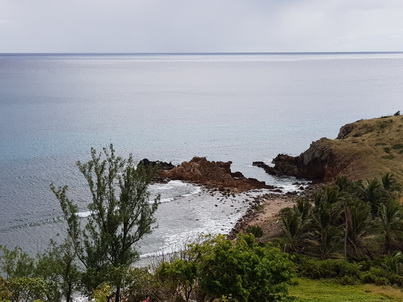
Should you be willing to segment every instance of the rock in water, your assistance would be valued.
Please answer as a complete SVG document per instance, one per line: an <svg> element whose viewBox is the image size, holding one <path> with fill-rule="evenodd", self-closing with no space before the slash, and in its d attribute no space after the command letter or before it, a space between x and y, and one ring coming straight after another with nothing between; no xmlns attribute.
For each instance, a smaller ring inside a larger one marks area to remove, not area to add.
<svg viewBox="0 0 403 302"><path fill-rule="evenodd" d="M213 161L209 161L204 157L194 157L190 162L184 162L178 166L170 170L166 171L162 170L157 173L160 179L182 180L196 183L204 185L208 187L216 188L223 190L238 192L242 192L254 189L259 189L263 188L272 189L275 187L264 184L266 183L252 178L245 178L241 172L231 172L231 166L232 162Z"/></svg>

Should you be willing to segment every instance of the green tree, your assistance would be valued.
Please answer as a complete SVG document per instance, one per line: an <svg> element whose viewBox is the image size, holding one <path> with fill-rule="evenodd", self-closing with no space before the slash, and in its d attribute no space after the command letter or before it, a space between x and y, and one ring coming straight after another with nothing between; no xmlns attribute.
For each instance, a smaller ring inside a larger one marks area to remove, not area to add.
<svg viewBox="0 0 403 302"><path fill-rule="evenodd" d="M300 252L303 248L305 242L306 244L307 233L311 224L311 220L312 208L311 204L308 199L298 199L293 207L294 208L285 208L281 210L281 228L285 237L285 250L291 253Z"/></svg>
<svg viewBox="0 0 403 302"><path fill-rule="evenodd" d="M163 301L196 301L200 302L217 300L224 301L255 302L262 301L286 301L288 297L288 284L294 275L294 267L289 255L270 245L263 245L256 242L255 237L251 234L239 234L236 239L230 240L221 235L209 239L201 243L192 244L175 259L161 264L156 270L156 280L160 285L162 296L158 297Z"/></svg>
<svg viewBox="0 0 403 302"><path fill-rule="evenodd" d="M383 261L382 266L383 267L391 273L394 274L399 275L403 275L403 256L401 252L397 252L392 255L387 255Z"/></svg>
<svg viewBox="0 0 403 302"><path fill-rule="evenodd" d="M170 301L183 301L188 302L192 299L192 295L196 294L197 288L198 272L197 263L194 261L190 261L183 259L176 259L171 262L163 262L157 269L155 274L157 279L161 284L164 290Z"/></svg>
<svg viewBox="0 0 403 302"><path fill-rule="evenodd" d="M386 202L381 204L380 203L379 212L379 216L381 224L381 229L384 235L384 246L386 253L390 254L395 247L396 242L395 241L395 237L402 235L401 209L399 204L395 200L390 200Z"/></svg>
<svg viewBox="0 0 403 302"><path fill-rule="evenodd" d="M348 240L355 253L356 257L363 249L367 255L371 256L370 252L365 246L364 242L364 238L371 233L374 229L374 224L371 218L370 210L370 206L366 203L359 200L353 200L348 206L348 215L347 215L350 227L349 227L347 232Z"/></svg>
<svg viewBox="0 0 403 302"><path fill-rule="evenodd" d="M364 189L360 198L361 199L369 204L371 208L371 213L374 218L377 217L377 216L381 202L387 197L387 194L385 190L382 185L377 178L375 178L371 180L366 180L366 185Z"/></svg>
<svg viewBox="0 0 403 302"><path fill-rule="evenodd" d="M76 262L76 258L70 241L66 239L66 242L60 245L58 245L52 240L47 250L37 256L37 260L35 272L36 276L41 277L47 284L48 290L47 292L48 300L53 301L60 301L63 296L67 302L71 302L73 293L78 287L80 277L79 268Z"/></svg>
<svg viewBox="0 0 403 302"><path fill-rule="evenodd" d="M292 253L298 252L300 248L300 244L302 241L304 226L302 218L300 213L294 208L286 208L281 211L281 221L282 223L281 227L283 232L285 236L285 251Z"/></svg>
<svg viewBox="0 0 403 302"><path fill-rule="evenodd" d="M92 198L87 207L91 212L83 227L77 215L78 207L67 195L67 186L57 188L52 184L51 189L59 201L68 225L68 234L72 242L76 255L83 264L86 270L83 279L88 289L93 290L103 283L108 282L115 287L115 302L120 301L123 279L127 270L138 258L138 253L135 248L135 244L144 236L152 231L152 226L155 221L154 216L158 203L158 197L150 203L150 195L148 191L148 186L153 178L155 169L140 164L136 165L132 156L126 159L116 156L114 148L111 144L109 149L105 148L98 155L95 149L91 148L91 160L85 163L77 162L77 166L87 181Z"/></svg>
<svg viewBox="0 0 403 302"><path fill-rule="evenodd" d="M312 218L311 233L313 237L311 241L315 246L316 243L322 259L329 257L337 248L342 241L343 229L344 224L343 221L344 200L346 197L344 192L341 192L337 186L324 186L314 195L314 207L312 210Z"/></svg>
<svg viewBox="0 0 403 302"><path fill-rule="evenodd" d="M10 300L12 297L12 293L10 287L9 281L4 279L5 278L0 277L0 302L5 302L10 301Z"/></svg>
<svg viewBox="0 0 403 302"><path fill-rule="evenodd" d="M192 245L189 252L198 264L198 270L199 282L201 289L210 299L219 298L223 296L231 297L237 301L243 302L272 301L282 301L287 299L288 290L287 285L293 276L293 264L287 254L281 252L276 248L269 246L262 246L257 243L253 235L243 235L241 234L233 241L226 239L222 236L217 237L204 243Z"/></svg>
<svg viewBox="0 0 403 302"><path fill-rule="evenodd" d="M392 198L396 197L396 194L400 193L402 190L402 185L398 183L395 176L393 174L387 173L381 179L382 186L386 192L387 191L389 193L389 197Z"/></svg>
<svg viewBox="0 0 403 302"><path fill-rule="evenodd" d="M11 250L4 246L0 246L0 271L4 273L6 279L11 279L21 277L34 277L35 260L26 253L22 251L21 247L16 247L12 250Z"/></svg>
<svg viewBox="0 0 403 302"><path fill-rule="evenodd" d="M41 278L29 277L18 277L10 280L10 286L12 294L11 302L25 302L46 301L56 301L54 300L47 300L47 292L48 290L46 282Z"/></svg>

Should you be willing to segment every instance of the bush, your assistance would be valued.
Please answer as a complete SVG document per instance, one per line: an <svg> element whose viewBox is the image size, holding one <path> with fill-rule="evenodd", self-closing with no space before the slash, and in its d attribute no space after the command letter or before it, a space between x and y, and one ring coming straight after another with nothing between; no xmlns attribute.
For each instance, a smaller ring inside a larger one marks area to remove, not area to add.
<svg viewBox="0 0 403 302"><path fill-rule="evenodd" d="M228 240L222 235L199 244L194 244L190 246L185 258L175 260L170 263L163 263L157 270L157 279L161 280L166 289L171 289L170 296L165 300L174 301L187 301L194 300L201 301L219 299L223 297L228 301L234 300L239 302L254 301L284 301L288 299L288 285L294 275L293 264L289 255L271 246L263 246L258 244L252 234L247 235L241 234L234 240Z"/></svg>
<svg viewBox="0 0 403 302"><path fill-rule="evenodd" d="M249 226L246 230L245 232L248 234L252 234L256 237L254 238L259 238L263 236L263 231L261 227L260 226L252 225L254 226Z"/></svg>
<svg viewBox="0 0 403 302"><path fill-rule="evenodd" d="M372 267L367 271L361 274L361 281L364 283L373 283L377 285L392 285L403 286L403 277L389 271L381 267Z"/></svg>
<svg viewBox="0 0 403 302"><path fill-rule="evenodd" d="M339 259L316 260L308 259L303 261L298 265L297 270L301 276L313 279L331 278L335 278L352 277L356 279L360 277L360 265L356 263L350 263L346 261Z"/></svg>
<svg viewBox="0 0 403 302"><path fill-rule="evenodd" d="M10 280L10 288L12 295L11 301L27 301L42 300L46 300L46 294L48 289L46 283L43 279L39 278L23 277L19 277Z"/></svg>

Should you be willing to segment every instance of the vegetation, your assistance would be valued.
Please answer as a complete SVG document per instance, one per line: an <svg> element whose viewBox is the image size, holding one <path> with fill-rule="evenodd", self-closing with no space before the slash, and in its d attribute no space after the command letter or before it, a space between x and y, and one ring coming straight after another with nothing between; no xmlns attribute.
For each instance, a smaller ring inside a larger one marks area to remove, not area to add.
<svg viewBox="0 0 403 302"><path fill-rule="evenodd" d="M115 287L115 302L120 301L121 295L120 291L123 285L124 277L128 269L138 258L138 253L133 246L145 235L151 232L151 227L154 222L153 215L157 208L158 198L150 205L149 200L149 195L147 188L154 175L153 170L143 165L135 165L132 155L126 160L116 156L112 144L109 149L104 148L103 152L98 155L95 149L91 150L91 160L85 163L78 162L77 165L87 181L92 197L92 201L87 208L92 212L85 225L81 226L77 213L79 208L67 197L67 186L57 188L51 184L51 189L59 201L68 225L68 233L70 242L75 254L85 268L82 280L88 290L93 290L105 282L109 282Z"/></svg>
<svg viewBox="0 0 403 302"><path fill-rule="evenodd" d="M340 257L346 260L353 259L372 258L374 254L379 254L380 250L389 255L396 251L400 251L403 247L401 239L403 239L403 226L401 218L403 213L399 200L402 188L392 174L385 174L380 181L375 178L371 180L353 182L344 177L339 177L333 185L321 187L310 200L299 200L293 208L287 208L282 211L281 218L285 244L284 249L289 252L303 254L318 257L322 259ZM374 239L382 244L374 245Z"/></svg>
<svg viewBox="0 0 403 302"><path fill-rule="evenodd" d="M51 189L59 201L67 223L67 230L68 236L63 244L58 245L52 241L48 250L34 258L29 257L18 248L11 250L1 246L0 267L4 275L0 283L5 289L0 292L1 301L31 301L35 300L50 301L60 301L63 297L70 302L73 292L84 287L88 293L101 293L100 289L107 285L114 297L114 301L118 302L121 298L121 290L125 284L126 277L131 269L131 265L138 259L138 253L135 249L135 245L142 237L151 232L151 227L155 220L153 216L158 206L158 197L151 204L147 189L154 176L154 170L141 164L135 165L133 158L123 159L115 155L112 144L109 149L105 147L101 153L97 154L95 149L91 149L91 160L85 163L78 162L77 165L87 182L93 199L88 205L91 215L82 223L78 216L78 208L68 196L68 186L56 187L52 184Z"/></svg>
<svg viewBox="0 0 403 302"><path fill-rule="evenodd" d="M379 178L386 173L390 173L394 175L399 183L403 183L403 148L402 144L403 138L403 115L395 115L382 118L378 118L365 120L360 120L342 127L339 134L338 139L333 140L327 139L323 139L316 142L316 147L325 150L330 150L337 160L337 164L333 168L340 171L343 175L347 175L350 179L357 180L371 178L375 177Z"/></svg>
<svg viewBox="0 0 403 302"><path fill-rule="evenodd" d="M296 285L290 287L290 295L300 302L343 302L347 301L364 302L379 302L383 301L394 302L402 301L402 290L388 286L383 286L381 287L368 284L364 285L341 285L329 280L314 280L303 278L296 279Z"/></svg>
<svg viewBox="0 0 403 302"><path fill-rule="evenodd" d="M169 262L161 263L156 272L156 276L162 284L162 288L168 289L164 296L164 301L211 301L222 298L228 301L284 301L288 299L288 285L293 277L293 264L289 256L278 249L269 245L262 246L255 241L255 236L251 235L241 235L235 240L228 240L222 235L199 244L190 245L189 249L181 257Z"/></svg>
<svg viewBox="0 0 403 302"><path fill-rule="evenodd" d="M291 208L284 209L281 214L283 249L295 255L295 263L298 276L312 280L330 280L325 282L328 293L337 292L338 285L356 285L344 288L346 292L353 290L351 301L359 301L363 300L380 301L381 297L376 298L362 292L361 283L372 283L379 286L392 285L399 288L403 288L403 222L402 218L403 208L399 201L401 200L402 187L392 174L386 174L380 179L375 178L364 181L352 181L344 177L337 178L334 184L320 187L311 198L301 199ZM345 301L333 293L328 297L323 293L323 301ZM316 298L299 295L300 301L312 301ZM393 297L403 298L403 292L400 290L395 292ZM314 283L314 285L323 287L323 283ZM304 284L311 282L304 279ZM396 301L392 298L386 301ZM355 292L358 288L361 293ZM309 289L303 290L309 293Z"/></svg>
<svg viewBox="0 0 403 302"><path fill-rule="evenodd" d="M61 243L51 242L47 250L33 258L18 248L12 250L0 246L0 301L71 301L73 293L79 291L89 294L95 301L104 302L125 300L130 302L151 301L189 302L222 301L250 302L265 301L401 301L403 296L403 208L401 204L403 188L395 176L387 172L380 178L374 178L363 181L353 181L345 177L339 177L333 184L322 186L310 197L299 199L292 208L281 210L281 238L269 243L258 242L255 238L263 235L263 229L258 225L248 228L233 241L222 236L204 238L203 242L190 244L185 250L163 259L153 268L134 268L133 264L139 257L135 248L137 241L150 232L158 202L158 198L151 202L147 188L152 179L154 171L142 165L135 165L131 156L126 160L116 156L112 145L99 154L92 148L90 161L77 164L88 183L92 198L88 206L91 216L84 221L77 218L78 207L68 198L68 188L51 185L51 189L59 201L67 223L67 238ZM400 150L401 146L395 143L388 151Z"/></svg>

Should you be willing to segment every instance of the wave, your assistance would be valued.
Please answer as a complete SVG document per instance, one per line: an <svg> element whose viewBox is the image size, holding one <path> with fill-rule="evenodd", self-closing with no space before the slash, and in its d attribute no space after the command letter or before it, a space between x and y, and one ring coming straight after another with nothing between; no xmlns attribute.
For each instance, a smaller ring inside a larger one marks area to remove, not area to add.
<svg viewBox="0 0 403 302"><path fill-rule="evenodd" d="M170 197L168 198L164 198L160 199L160 201L158 202L162 203L171 202L175 200L175 198L174 197Z"/></svg>
<svg viewBox="0 0 403 302"><path fill-rule="evenodd" d="M188 194L185 194L181 196L184 197L188 197L193 195L197 195L201 193L202 191L201 187L197 186L194 191Z"/></svg>
<svg viewBox="0 0 403 302"><path fill-rule="evenodd" d="M85 211L81 212L78 212L76 215L80 218L86 218L90 216L92 215L90 214L94 214L94 211Z"/></svg>
<svg viewBox="0 0 403 302"><path fill-rule="evenodd" d="M154 184L150 186L151 189L158 190L169 190L180 187L185 187L191 185L191 184L178 180L170 180L169 182L160 184Z"/></svg>

